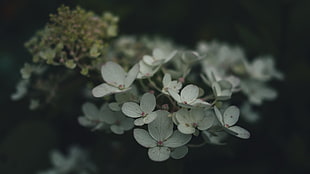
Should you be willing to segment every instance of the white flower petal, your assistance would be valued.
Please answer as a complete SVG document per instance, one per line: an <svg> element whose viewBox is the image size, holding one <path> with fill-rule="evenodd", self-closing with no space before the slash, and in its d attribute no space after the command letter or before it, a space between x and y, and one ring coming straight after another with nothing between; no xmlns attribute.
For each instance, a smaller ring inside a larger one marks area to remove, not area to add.
<svg viewBox="0 0 310 174"><path fill-rule="evenodd" d="M195 129L196 130L191 124L184 123L186 124L183 123L181 125L180 123L177 127L180 132L184 134L191 134L195 133Z"/></svg>
<svg viewBox="0 0 310 174"><path fill-rule="evenodd" d="M113 133L120 135L124 133L124 129L122 127L115 125L111 125L111 127L110 128Z"/></svg>
<svg viewBox="0 0 310 174"><path fill-rule="evenodd" d="M118 64L114 62L108 61L110 62L108 62L102 66L101 71L103 79L109 84L114 86L117 87L120 85L124 85L125 77L126 74L123 68Z"/></svg>
<svg viewBox="0 0 310 174"><path fill-rule="evenodd" d="M169 88L168 87L168 92L171 97L177 102L180 103L182 102L181 99L180 95L174 90Z"/></svg>
<svg viewBox="0 0 310 174"><path fill-rule="evenodd" d="M79 124L85 127L91 127L97 124L92 121L83 116L84 117L78 117L78 120Z"/></svg>
<svg viewBox="0 0 310 174"><path fill-rule="evenodd" d="M204 119L205 115L204 110L200 108L194 108L190 110L189 113L191 118L193 122L194 123L198 123Z"/></svg>
<svg viewBox="0 0 310 174"><path fill-rule="evenodd" d="M132 129L134 126L134 120L130 118L125 117L125 119L124 117L121 121L120 119L120 126L126 131Z"/></svg>
<svg viewBox="0 0 310 174"><path fill-rule="evenodd" d="M92 103L87 102L82 105L82 110L86 118L91 119L89 120L97 119L99 114L99 111L97 107Z"/></svg>
<svg viewBox="0 0 310 174"><path fill-rule="evenodd" d="M239 111L238 107L234 106L229 106L231 107L228 107L225 111L223 115L223 121L225 125L232 126L238 121L240 113L240 109Z"/></svg>
<svg viewBox="0 0 310 174"><path fill-rule="evenodd" d="M121 111L121 109L118 103L114 102L113 103L109 103L108 105L111 110L114 111Z"/></svg>
<svg viewBox="0 0 310 174"><path fill-rule="evenodd" d="M247 139L250 138L250 133L245 129L239 126L231 126L233 127L229 127L228 129L233 132L237 134L233 134L236 136L243 139Z"/></svg>
<svg viewBox="0 0 310 174"><path fill-rule="evenodd" d="M155 62L154 57L148 55L144 55L142 59L143 59L144 63L150 66L153 66L154 62Z"/></svg>
<svg viewBox="0 0 310 174"><path fill-rule="evenodd" d="M163 161L167 160L170 156L171 150L167 147L153 147L148 150L148 155L151 160L159 162L159 161Z"/></svg>
<svg viewBox="0 0 310 174"><path fill-rule="evenodd" d="M125 115L130 117L135 118L141 117L142 111L140 108L140 107L137 103L131 102L127 102L125 103L124 103L122 107L122 111Z"/></svg>
<svg viewBox="0 0 310 174"><path fill-rule="evenodd" d="M173 132L172 136L171 136L167 139L168 140L164 142L164 146L170 147L172 148L176 148L184 145L188 143L191 139L192 135L184 134L180 132L177 130Z"/></svg>
<svg viewBox="0 0 310 174"><path fill-rule="evenodd" d="M184 102L190 103L194 101L196 98L197 100L197 98L199 94L199 88L197 86L193 85L188 85L182 89L181 94L181 101Z"/></svg>
<svg viewBox="0 0 310 174"><path fill-rule="evenodd" d="M188 152L188 147L186 146L183 146L179 147L173 150L170 155L173 159L180 159L184 157Z"/></svg>
<svg viewBox="0 0 310 174"><path fill-rule="evenodd" d="M131 87L130 86L136 78L139 72L139 64L135 64L129 71L126 77L124 82L125 88Z"/></svg>
<svg viewBox="0 0 310 174"><path fill-rule="evenodd" d="M203 119L199 122L198 123L198 127L196 127L200 130L205 130L209 128L213 125L215 117L214 115L209 114L205 114Z"/></svg>
<svg viewBox="0 0 310 174"><path fill-rule="evenodd" d="M162 81L164 87L168 87L168 86L170 83L172 79L170 74L166 73L165 74Z"/></svg>
<svg viewBox="0 0 310 174"><path fill-rule="evenodd" d="M215 105L214 110L215 114L219 122L224 126L223 117L221 112Z"/></svg>
<svg viewBox="0 0 310 174"><path fill-rule="evenodd" d="M142 97L140 103L140 107L142 111L146 113L150 113L155 109L156 103L156 99L154 95L154 94L149 93L145 93Z"/></svg>
<svg viewBox="0 0 310 174"><path fill-rule="evenodd" d="M154 58L157 59L164 59L165 58L165 54L164 53L161 49L157 48L155 48L152 53Z"/></svg>
<svg viewBox="0 0 310 174"><path fill-rule="evenodd" d="M92 89L92 93L94 97L103 97L107 95L114 94L112 93L117 93L127 91L125 90L121 90L106 83L103 83L99 85Z"/></svg>
<svg viewBox="0 0 310 174"><path fill-rule="evenodd" d="M144 123L144 119L143 118L139 118L134 121L134 125L138 126L142 126L146 123Z"/></svg>
<svg viewBox="0 0 310 174"><path fill-rule="evenodd" d="M177 123L183 124L188 123L192 123L192 119L190 118L189 111L187 109L181 108L183 109L180 109L177 111L175 116L177 121L179 122Z"/></svg>
<svg viewBox="0 0 310 174"><path fill-rule="evenodd" d="M173 132L173 123L170 117L168 117L169 113L169 112L162 110L158 110L160 111L156 111L157 116L155 120L149 124L148 125L148 129L151 136L158 141L163 141L167 139Z"/></svg>
<svg viewBox="0 0 310 174"><path fill-rule="evenodd" d="M157 116L157 113L156 112L152 112L150 113L146 116L143 118L143 122L146 124L148 124L155 120Z"/></svg>
<svg viewBox="0 0 310 174"><path fill-rule="evenodd" d="M142 129L136 128L133 132L135 140L141 145L147 148L155 147L157 144L157 143L149 134L146 130Z"/></svg>

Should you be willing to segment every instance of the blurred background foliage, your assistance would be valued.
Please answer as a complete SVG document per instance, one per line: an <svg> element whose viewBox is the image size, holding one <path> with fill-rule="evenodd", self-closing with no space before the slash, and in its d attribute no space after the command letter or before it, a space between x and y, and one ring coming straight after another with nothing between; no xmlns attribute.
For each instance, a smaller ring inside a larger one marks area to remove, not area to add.
<svg viewBox="0 0 310 174"><path fill-rule="evenodd" d="M93 159L103 173L192 173L196 172L217 173L310 173L310 143L309 138L310 128L309 124L310 120L309 108L310 100L310 51L309 47L310 33L310 0L207 0L201 1L183 0L157 1L129 0L64 0L1 0L0 5L0 73L1 81L0 152L0 174L30 174L48 168L50 164L48 154L50 150L58 148L65 152L71 144L77 144L90 150ZM104 11L109 11L120 16L120 34L149 35L156 35L170 38L177 43L193 48L198 41L203 40L211 41L215 39L243 47L250 59L257 55L270 54L275 57L277 66L285 75L285 81L275 82L271 85L279 91L279 96L275 101L267 102L259 108L262 118L257 124L240 123L252 133L252 138L248 140L230 139L228 146L207 146L197 149L192 149L185 159L177 161L169 160L164 163L155 163L150 161L146 154L146 150L139 146L128 131L124 136L110 135L99 132L92 133L87 129L80 127L76 119L81 113L80 107L83 102L78 98L68 98L62 101L63 108L49 109L33 112L28 110L28 101L23 100L15 102L10 100L10 96L15 90L15 86L20 77L19 71L25 61L30 61L31 57L24 47L24 43L38 30L42 28L48 20L50 13L54 13L61 3L73 7L77 5L100 14Z"/></svg>

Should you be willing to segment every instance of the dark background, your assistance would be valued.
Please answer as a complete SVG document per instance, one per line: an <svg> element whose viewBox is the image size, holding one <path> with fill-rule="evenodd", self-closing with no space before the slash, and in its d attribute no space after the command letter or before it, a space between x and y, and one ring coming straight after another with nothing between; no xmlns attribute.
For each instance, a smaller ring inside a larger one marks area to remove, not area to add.
<svg viewBox="0 0 310 174"><path fill-rule="evenodd" d="M154 1L132 0L73 1L47 0L1 0L0 5L0 60L1 94L0 135L0 174L31 174L50 167L48 152L52 149L59 149L65 152L71 144L77 144L90 150L92 160L99 166L102 173L231 173L310 173L309 133L310 133L309 95L310 85L309 47L310 35L310 0L207 0L203 1L185 0L158 0ZM252 136L249 140L230 139L228 146L206 146L202 148L190 149L190 153L182 160L169 160L163 163L154 163L148 159L146 150L134 141L130 131L123 136L109 135L99 132L93 133L77 124L76 117L81 114L80 107L67 109L67 106L79 106L84 101L76 101L68 99L68 103L58 112L48 110L35 112L29 111L27 101L22 100L16 102L10 101L10 96L15 90L15 86L20 78L19 71L25 61L31 62L31 56L26 50L23 45L37 30L42 28L48 20L48 15L55 12L62 3L74 7L78 5L88 10L92 10L99 14L103 11L110 11L120 16L120 34L151 35L158 35L169 38L192 49L199 40L205 40L210 41L215 39L242 46L250 59L258 55L271 54L275 57L277 68L283 72L286 80L273 82L272 86L278 90L279 96L276 100L264 103L259 109L262 117L261 121L256 124L241 124L251 132Z"/></svg>

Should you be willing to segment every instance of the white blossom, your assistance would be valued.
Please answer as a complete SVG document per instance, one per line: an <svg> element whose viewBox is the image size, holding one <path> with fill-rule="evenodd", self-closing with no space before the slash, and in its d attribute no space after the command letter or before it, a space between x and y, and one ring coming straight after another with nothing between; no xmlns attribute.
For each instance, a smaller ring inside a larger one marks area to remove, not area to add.
<svg viewBox="0 0 310 174"><path fill-rule="evenodd" d="M124 103L121 110L127 116L133 118L137 118L134 123L135 125L140 126L151 123L156 117L157 116L157 112L152 110L156 109L155 108L156 104L156 99L154 95L150 93L145 93L142 97L141 96L140 105L134 102L128 102Z"/></svg>
<svg viewBox="0 0 310 174"><path fill-rule="evenodd" d="M96 97L101 97L115 93L119 93L124 92L132 88L130 87L136 78L138 74L139 70L139 65L137 64L132 67L127 74L123 68L119 65L113 62L107 62L106 64L102 66L101 71L102 76L106 83L103 83L95 87L92 91L93 95Z"/></svg>
<svg viewBox="0 0 310 174"><path fill-rule="evenodd" d="M162 50L158 48L155 48L153 51L152 56L148 55L143 56L143 62L148 65L154 67L159 66L163 64L168 62L169 61L175 56L176 52L176 51L171 52L173 53L168 54L166 53Z"/></svg>
<svg viewBox="0 0 310 174"><path fill-rule="evenodd" d="M162 81L163 85L162 91L163 93L168 95L169 93L168 94L168 89L173 90L177 93L179 93L179 91L182 87L182 83L176 80L174 80L172 81L171 75L167 73L165 73L165 74Z"/></svg>
<svg viewBox="0 0 310 174"><path fill-rule="evenodd" d="M177 127L180 132L184 134L193 134L198 135L197 131L200 130L205 130L209 128L213 125L214 117L215 116L210 115L206 115L204 109L200 108L193 108L189 110L183 108L179 110L176 113L175 117L178 124Z"/></svg>
<svg viewBox="0 0 310 174"><path fill-rule="evenodd" d="M99 109L92 103L87 102L82 105L83 116L78 117L78 120L79 124L85 127L91 127L93 131L106 128L107 126L106 122L105 124L103 117L105 116L101 113L107 108L107 104L102 105L100 109Z"/></svg>
<svg viewBox="0 0 310 174"><path fill-rule="evenodd" d="M168 93L172 96L175 101L177 101L180 106L189 108L194 107L210 107L210 104L200 99L198 99L199 93L199 88L196 86L191 84L186 86L181 90L180 96L175 90L168 88Z"/></svg>
<svg viewBox="0 0 310 174"><path fill-rule="evenodd" d="M214 107L215 114L218 120L224 129L226 131L231 134L236 136L240 138L247 139L250 137L250 133L246 130L243 128L239 126L235 126L235 125L239 118L240 113L239 109L235 106L230 106L225 110L223 114L221 112L217 107Z"/></svg>
<svg viewBox="0 0 310 174"><path fill-rule="evenodd" d="M149 148L148 153L149 158L154 161L162 161L167 160L170 156L172 150L178 150L172 155L176 158L184 157L188 150L187 148L180 148L189 142L192 136L190 135L183 134L177 130L173 132L173 123L170 117L168 117L169 112L165 111L159 111L157 118L153 122L148 125L148 131L141 129L134 129L134 137L139 144L147 148Z"/></svg>
<svg viewBox="0 0 310 174"><path fill-rule="evenodd" d="M52 151L51 156L50 154L51 162L53 166L54 167L45 171L38 172L38 174L69 174L73 173L78 174L93 174L97 173L97 169L95 165L89 160L88 153L84 150L78 147L75 146L71 147L68 155L65 155L56 150Z"/></svg>

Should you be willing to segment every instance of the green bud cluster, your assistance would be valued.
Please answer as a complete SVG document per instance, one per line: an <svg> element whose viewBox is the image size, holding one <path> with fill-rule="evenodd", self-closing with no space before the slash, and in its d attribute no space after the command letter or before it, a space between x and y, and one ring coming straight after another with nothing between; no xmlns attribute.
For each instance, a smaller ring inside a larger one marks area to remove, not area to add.
<svg viewBox="0 0 310 174"><path fill-rule="evenodd" d="M66 6L62 6L57 9L57 14L50 14L50 22L32 38L25 44L26 47L33 56L33 62L36 63L42 62L51 65L63 65L70 69L78 69L82 75L88 75L89 71L96 69L96 65L100 62L103 62L104 52L104 48L108 45L111 38L117 36L118 24L118 18L110 13L104 13L100 16L95 15L93 12L87 11L79 7L72 9Z"/></svg>

